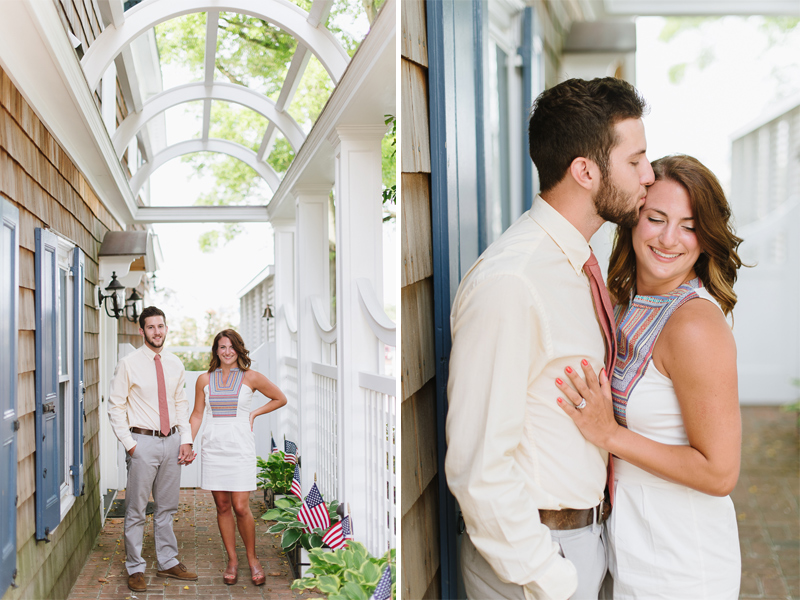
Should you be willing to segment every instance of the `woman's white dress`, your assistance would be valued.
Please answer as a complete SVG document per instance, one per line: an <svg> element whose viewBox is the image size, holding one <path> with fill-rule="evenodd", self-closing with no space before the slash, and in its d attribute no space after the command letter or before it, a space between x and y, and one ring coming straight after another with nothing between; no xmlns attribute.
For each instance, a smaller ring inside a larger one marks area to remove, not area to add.
<svg viewBox="0 0 800 600"><path fill-rule="evenodd" d="M205 399L204 432L201 439L201 489L215 491L252 491L257 489L257 470L254 433L250 429L249 418L254 391L243 383L244 372L238 369L231 369L227 381L223 379L221 368L209 374L209 385L204 387Z"/></svg>
<svg viewBox="0 0 800 600"><path fill-rule="evenodd" d="M741 573L741 563L735 510L730 497L715 497L657 477L623 460L615 458L615 502L607 527L609 570L614 578L614 599L738 599ZM620 411L630 430L661 443L675 445L689 445L677 397L671 380L658 371L652 361L652 349L660 327L652 340L649 357L642 365L644 370L629 391L623 406L615 399L615 412ZM704 287L696 287L692 298L703 298L716 303ZM639 330L652 324L652 319L640 318Z"/></svg>

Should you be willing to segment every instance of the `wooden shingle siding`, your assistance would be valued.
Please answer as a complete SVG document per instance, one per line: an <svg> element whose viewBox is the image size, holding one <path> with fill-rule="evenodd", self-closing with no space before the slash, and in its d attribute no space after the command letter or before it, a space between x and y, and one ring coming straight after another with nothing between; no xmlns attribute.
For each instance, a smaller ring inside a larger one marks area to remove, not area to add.
<svg viewBox="0 0 800 600"><path fill-rule="evenodd" d="M401 186L402 194L401 211L401 304L402 340L401 371L402 394L401 417L403 435L401 473L402 578L400 596L410 599L439 598L441 593L439 530L439 517L435 363L430 171L431 167L428 104L428 72L426 6L423 0L403 0L401 15Z"/></svg>
<svg viewBox="0 0 800 600"><path fill-rule="evenodd" d="M403 173L425 172L430 173L431 167L428 119L427 69L409 61L401 59L401 112L402 154L401 159Z"/></svg>
<svg viewBox="0 0 800 600"><path fill-rule="evenodd" d="M431 241L431 229L430 180L427 174L402 173L402 180L403 201L401 205L402 217L402 254L401 287L432 277L433 273Z"/></svg>
<svg viewBox="0 0 800 600"><path fill-rule="evenodd" d="M18 91L4 71L0 68L0 194L19 209L19 262L20 272L18 338L19 343L17 408L20 424L17 441L17 588L7 590L3 600L67 597L100 528L98 391L99 315L94 306L95 286L98 279L98 251L106 231L122 229L99 200L82 175ZM78 497L47 543L35 541L35 348L35 288L34 269L35 231L36 227L47 227L76 243L86 254L84 319L86 325L84 338L85 406L84 457L85 494ZM96 36L99 22L91 15L95 5L87 0L86 11L78 11L71 1L63 0L63 6L71 5L73 18L80 18L83 35ZM138 332L138 326L123 320L119 328L123 335Z"/></svg>

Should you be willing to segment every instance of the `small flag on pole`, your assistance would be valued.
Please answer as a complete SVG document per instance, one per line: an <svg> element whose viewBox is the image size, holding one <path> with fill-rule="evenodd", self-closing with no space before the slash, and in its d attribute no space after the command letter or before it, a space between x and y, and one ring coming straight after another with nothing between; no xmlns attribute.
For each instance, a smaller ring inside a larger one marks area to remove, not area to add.
<svg viewBox="0 0 800 600"><path fill-rule="evenodd" d="M370 600L389 600L391 597L391 588L392 584L391 577L391 565L388 563L382 575Z"/></svg>
<svg viewBox="0 0 800 600"><path fill-rule="evenodd" d="M327 533L323 536L322 540L329 548L338 549L345 547L347 542L346 541L352 539L352 533L350 525L350 516L346 516L340 521L332 526Z"/></svg>
<svg viewBox="0 0 800 600"><path fill-rule="evenodd" d="M284 440L284 462L290 462L296 465L297 461L297 448L296 444L288 440Z"/></svg>
<svg viewBox="0 0 800 600"><path fill-rule="evenodd" d="M319 528L326 531L330 526L330 519L327 508L323 500L316 483L314 483L309 493L303 502L302 507L297 516L298 520L306 524L308 529Z"/></svg>
<svg viewBox="0 0 800 600"><path fill-rule="evenodd" d="M271 454L279 452L279 449L278 449L273 436L271 439Z"/></svg>
<svg viewBox="0 0 800 600"><path fill-rule="evenodd" d="M291 485L291 492L295 495L302 500L302 491L300 477L300 466L295 464L295 468L293 478Z"/></svg>

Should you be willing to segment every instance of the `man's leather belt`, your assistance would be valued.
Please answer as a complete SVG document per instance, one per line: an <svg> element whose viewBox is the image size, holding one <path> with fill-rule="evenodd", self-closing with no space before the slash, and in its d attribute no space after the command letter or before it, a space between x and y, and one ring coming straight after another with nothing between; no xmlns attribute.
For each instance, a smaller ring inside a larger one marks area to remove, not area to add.
<svg viewBox="0 0 800 600"><path fill-rule="evenodd" d="M152 436L159 437L167 437L171 435L177 431L177 426L175 426L170 429L168 434L164 435L159 431L152 430L135 427L131 427L130 430L133 433Z"/></svg>
<svg viewBox="0 0 800 600"><path fill-rule="evenodd" d="M597 523L601 524L607 520L611 512L611 507L607 502L602 502L598 507L585 509L539 510L540 518L541 522L551 530L570 530L579 529L593 524L595 512L599 513Z"/></svg>

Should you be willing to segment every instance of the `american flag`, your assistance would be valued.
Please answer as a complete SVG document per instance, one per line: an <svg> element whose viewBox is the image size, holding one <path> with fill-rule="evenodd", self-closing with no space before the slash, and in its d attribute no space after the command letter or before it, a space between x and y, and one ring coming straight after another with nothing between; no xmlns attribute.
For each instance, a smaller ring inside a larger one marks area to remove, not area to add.
<svg viewBox="0 0 800 600"><path fill-rule="evenodd" d="M328 532L323 536L322 541L330 548L335 549L339 549L346 546L346 540L353 540L350 519L349 515L346 516L340 521L332 526Z"/></svg>
<svg viewBox="0 0 800 600"><path fill-rule="evenodd" d="M308 525L307 529L319 528L326 530L330 525L330 519L327 508L323 500L316 483L314 483L309 493L303 502L302 507L298 513L298 520Z"/></svg>
<svg viewBox="0 0 800 600"><path fill-rule="evenodd" d="M391 566L388 563L382 575L370 600L389 600L391 597L391 588L392 584L391 577Z"/></svg>
<svg viewBox="0 0 800 600"><path fill-rule="evenodd" d="M271 453L275 453L279 452L279 450L276 445L274 438L273 436L271 439Z"/></svg>
<svg viewBox="0 0 800 600"><path fill-rule="evenodd" d="M295 443L288 440L284 440L284 462L290 462L296 465L297 461L296 455L297 453L297 447Z"/></svg>
<svg viewBox="0 0 800 600"><path fill-rule="evenodd" d="M295 469L291 486L291 492L295 495L302 500L302 491L300 479L300 466L295 464Z"/></svg>

